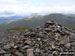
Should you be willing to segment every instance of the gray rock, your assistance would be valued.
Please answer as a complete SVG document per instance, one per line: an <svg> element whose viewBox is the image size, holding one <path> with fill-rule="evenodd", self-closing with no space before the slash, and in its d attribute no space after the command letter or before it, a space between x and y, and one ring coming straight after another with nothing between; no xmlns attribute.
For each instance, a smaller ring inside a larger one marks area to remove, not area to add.
<svg viewBox="0 0 75 56"><path fill-rule="evenodd" d="M31 49L27 49L27 56L34 56L32 47Z"/></svg>
<svg viewBox="0 0 75 56"><path fill-rule="evenodd" d="M25 43L30 44L31 44L31 42L28 38L25 42Z"/></svg>
<svg viewBox="0 0 75 56"><path fill-rule="evenodd" d="M37 34L37 37L40 38L44 38L45 36L45 34Z"/></svg>
<svg viewBox="0 0 75 56"><path fill-rule="evenodd" d="M26 45L21 48L26 49L30 47L29 45Z"/></svg>
<svg viewBox="0 0 75 56"><path fill-rule="evenodd" d="M16 51L15 54L17 56L22 56L24 55L20 52Z"/></svg>
<svg viewBox="0 0 75 56"><path fill-rule="evenodd" d="M41 41L41 38L37 38L38 41Z"/></svg>
<svg viewBox="0 0 75 56"><path fill-rule="evenodd" d="M17 46L16 44L14 47L15 49L19 47Z"/></svg>
<svg viewBox="0 0 75 56"><path fill-rule="evenodd" d="M53 56L53 54L49 54L48 56Z"/></svg>
<svg viewBox="0 0 75 56"><path fill-rule="evenodd" d="M71 44L69 43L65 44L66 49L67 48L70 48Z"/></svg>
<svg viewBox="0 0 75 56"><path fill-rule="evenodd" d="M4 49L8 49L12 47L8 44L3 47Z"/></svg>
<svg viewBox="0 0 75 56"><path fill-rule="evenodd" d="M1 49L0 52L0 54L5 54L6 52L6 51Z"/></svg>
<svg viewBox="0 0 75 56"><path fill-rule="evenodd" d="M11 54L4 54L4 56L11 56Z"/></svg>
<svg viewBox="0 0 75 56"><path fill-rule="evenodd" d="M39 47L38 49L37 47L34 52L35 52L39 53L40 51Z"/></svg>

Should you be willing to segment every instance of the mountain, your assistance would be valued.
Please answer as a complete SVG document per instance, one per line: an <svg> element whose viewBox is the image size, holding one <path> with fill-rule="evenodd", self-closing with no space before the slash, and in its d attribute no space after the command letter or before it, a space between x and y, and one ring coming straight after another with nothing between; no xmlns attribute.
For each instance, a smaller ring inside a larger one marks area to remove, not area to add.
<svg viewBox="0 0 75 56"><path fill-rule="evenodd" d="M27 17L28 16L12 16L8 17L0 17L0 24L13 20L16 21L14 20L19 20L19 19Z"/></svg>
<svg viewBox="0 0 75 56"><path fill-rule="evenodd" d="M75 26L75 16L68 15L56 13L52 13L54 14L43 15L45 16L37 15L33 15L32 17L32 15L22 19L15 21L11 21L9 24L8 22L0 25L0 29L8 29L16 27L34 27L39 26L44 24L45 22L50 20L55 21L63 25L68 26Z"/></svg>

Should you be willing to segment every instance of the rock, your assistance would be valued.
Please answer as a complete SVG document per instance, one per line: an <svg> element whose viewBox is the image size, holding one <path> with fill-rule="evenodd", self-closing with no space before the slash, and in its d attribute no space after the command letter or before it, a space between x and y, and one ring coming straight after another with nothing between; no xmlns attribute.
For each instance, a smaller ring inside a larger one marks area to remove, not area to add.
<svg viewBox="0 0 75 56"><path fill-rule="evenodd" d="M53 54L49 54L48 56L53 56Z"/></svg>
<svg viewBox="0 0 75 56"><path fill-rule="evenodd" d="M32 47L31 49L27 49L27 56L34 56Z"/></svg>
<svg viewBox="0 0 75 56"><path fill-rule="evenodd" d="M31 44L31 42L28 38L25 42L25 43L30 44Z"/></svg>
<svg viewBox="0 0 75 56"><path fill-rule="evenodd" d="M52 32L52 29L48 28L43 29L47 32Z"/></svg>
<svg viewBox="0 0 75 56"><path fill-rule="evenodd" d="M11 45L9 46L14 47L15 43L13 42L9 44Z"/></svg>
<svg viewBox="0 0 75 56"><path fill-rule="evenodd" d="M35 37L36 35L36 33L35 32L31 32L30 35L31 37Z"/></svg>
<svg viewBox="0 0 75 56"><path fill-rule="evenodd" d="M31 46L28 45L26 45L21 48L26 49L27 49Z"/></svg>
<svg viewBox="0 0 75 56"><path fill-rule="evenodd" d="M4 46L4 49L8 49L12 47L8 44Z"/></svg>
<svg viewBox="0 0 75 56"><path fill-rule="evenodd" d="M41 38L37 38L38 41L41 41Z"/></svg>
<svg viewBox="0 0 75 56"><path fill-rule="evenodd" d="M4 50L0 49L0 54L5 54L7 52Z"/></svg>
<svg viewBox="0 0 75 56"><path fill-rule="evenodd" d="M20 52L16 51L15 54L17 56L22 56L24 55Z"/></svg>
<svg viewBox="0 0 75 56"><path fill-rule="evenodd" d="M66 49L67 48L70 48L71 44L69 43L65 44Z"/></svg>
<svg viewBox="0 0 75 56"><path fill-rule="evenodd" d="M55 55L59 55L57 53L57 51L53 51L54 56Z"/></svg>
<svg viewBox="0 0 75 56"><path fill-rule="evenodd" d="M56 48L52 43L52 49L56 49Z"/></svg>
<svg viewBox="0 0 75 56"><path fill-rule="evenodd" d="M45 34L37 34L36 38L37 37L40 38L44 38L45 36Z"/></svg>
<svg viewBox="0 0 75 56"><path fill-rule="evenodd" d="M4 54L4 56L11 56L11 54Z"/></svg>
<svg viewBox="0 0 75 56"><path fill-rule="evenodd" d="M61 46L62 45L66 44L65 43L64 40L60 41Z"/></svg>
<svg viewBox="0 0 75 56"><path fill-rule="evenodd" d="M74 42L70 45L75 46L75 42Z"/></svg>
<svg viewBox="0 0 75 56"><path fill-rule="evenodd" d="M16 49L18 46L15 45L14 48Z"/></svg>
<svg viewBox="0 0 75 56"><path fill-rule="evenodd" d="M45 25L46 26L51 26L55 24L54 21L47 21Z"/></svg>
<svg viewBox="0 0 75 56"><path fill-rule="evenodd" d="M37 47L34 52L39 53L40 51L39 47L38 49Z"/></svg>

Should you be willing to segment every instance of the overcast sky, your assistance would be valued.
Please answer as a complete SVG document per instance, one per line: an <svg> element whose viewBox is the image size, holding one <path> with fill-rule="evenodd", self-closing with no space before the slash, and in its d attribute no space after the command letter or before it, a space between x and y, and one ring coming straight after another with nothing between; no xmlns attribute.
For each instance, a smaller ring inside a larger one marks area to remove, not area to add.
<svg viewBox="0 0 75 56"><path fill-rule="evenodd" d="M73 13L71 14L75 13L75 0L0 0L0 16L4 16L8 15L6 16L13 15L21 15L35 13L43 14L54 13Z"/></svg>

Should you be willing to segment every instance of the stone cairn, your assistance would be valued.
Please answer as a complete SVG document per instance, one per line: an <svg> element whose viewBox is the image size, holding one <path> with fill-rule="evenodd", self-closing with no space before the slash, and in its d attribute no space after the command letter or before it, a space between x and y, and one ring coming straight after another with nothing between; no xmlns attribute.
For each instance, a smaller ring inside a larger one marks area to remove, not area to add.
<svg viewBox="0 0 75 56"><path fill-rule="evenodd" d="M56 23L57 22L51 21L46 22L43 26L38 27L34 29L29 30L22 32L14 33L12 36L11 34L0 42L0 56L59 56L63 52L68 52L73 51L74 53L75 47L75 34L69 29L61 25Z"/></svg>

